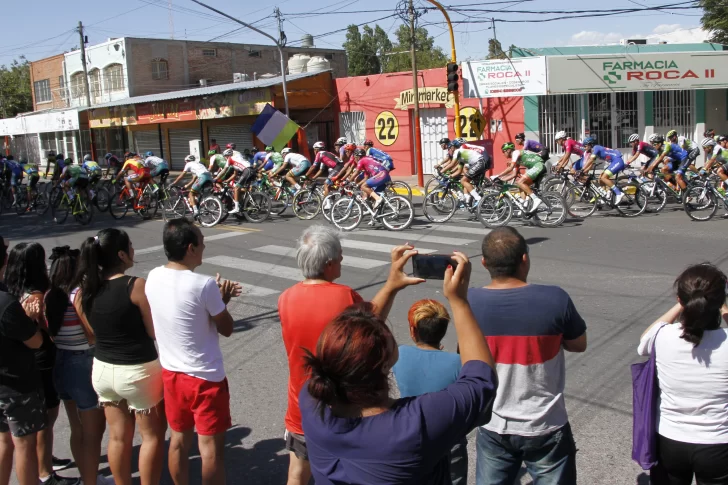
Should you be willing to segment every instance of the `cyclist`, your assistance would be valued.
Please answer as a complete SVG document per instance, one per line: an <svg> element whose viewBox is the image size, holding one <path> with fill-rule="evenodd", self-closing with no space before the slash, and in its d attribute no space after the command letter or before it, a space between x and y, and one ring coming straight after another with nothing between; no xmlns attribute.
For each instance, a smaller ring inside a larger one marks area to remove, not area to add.
<svg viewBox="0 0 728 485"><path fill-rule="evenodd" d="M545 171L545 166L544 161L538 154L528 151L517 151L514 144L509 142L503 144L501 148L503 153L510 161L505 171L500 174L493 177L504 181L515 179L518 174L518 166L522 165L528 168L526 172L515 184L532 200L532 204L529 213L535 212L543 202L532 190L531 186Z"/></svg>
<svg viewBox="0 0 728 485"><path fill-rule="evenodd" d="M675 171L677 183L683 191L688 187L685 179L685 174L688 170L697 171L694 162L700 154L700 145L684 136L678 136L676 129L671 131L667 133L667 138L671 143L675 143L687 153L687 157L683 160Z"/></svg>
<svg viewBox="0 0 728 485"><path fill-rule="evenodd" d="M198 161L194 155L188 155L185 159L185 165L183 170L171 185L175 185L184 178L186 173L192 173L193 177L191 182L184 187L190 190L188 199L193 211L193 215L195 218L199 217L199 211L197 204L196 196L202 191L204 187L212 182L212 177L210 173L204 165Z"/></svg>
<svg viewBox="0 0 728 485"><path fill-rule="evenodd" d="M226 149L231 149L236 157L236 159L240 159L243 158L242 153L236 150L236 144L234 143L229 143L228 145L227 143Z"/></svg>
<svg viewBox="0 0 728 485"><path fill-rule="evenodd" d="M55 157L55 163L53 173L51 180L54 186L55 187L58 182L60 175L63 170L65 166L65 160L63 154L58 153ZM51 163L51 159L52 158L48 157L46 165L45 173L44 178L47 179Z"/></svg>
<svg viewBox="0 0 728 485"><path fill-rule="evenodd" d="M459 140L455 140L450 143L449 152L453 160L460 164L463 169L459 171L465 174L461 180L466 197L466 203L471 204L474 198L476 204L480 201L481 196L473 184L476 180L484 175L486 170L492 167L490 158L484 148L476 145L466 144L462 144Z"/></svg>
<svg viewBox="0 0 728 485"><path fill-rule="evenodd" d="M638 134L631 134L628 140L629 145L632 147L632 156L627 160L626 165L629 166L641 155L647 156L648 161L642 163L642 167L650 165L658 155L657 150L653 147L651 143L640 141L640 138ZM655 135L651 135L649 140L653 140Z"/></svg>
<svg viewBox="0 0 728 485"><path fill-rule="evenodd" d="M529 151L537 154L543 159L544 163L549 160L550 156L550 152L548 148L539 142L534 140L526 140L525 134L521 132L515 135L515 141L516 145L522 150Z"/></svg>
<svg viewBox="0 0 728 485"><path fill-rule="evenodd" d="M449 151L449 145L451 141L449 138L442 138L439 142L440 147L444 151L446 156L443 160L439 162L433 167L436 172L445 173L457 167L458 163L453 161Z"/></svg>
<svg viewBox="0 0 728 485"><path fill-rule="evenodd" d="M89 185L92 185L96 183L101 179L102 175L102 169L97 162L93 161L91 156L92 155L88 154L84 156L84 160L82 166L86 171L89 177ZM93 191L94 190L90 190L90 197L93 199L95 195Z"/></svg>
<svg viewBox="0 0 728 485"><path fill-rule="evenodd" d="M600 145L596 145L596 140L592 137L587 137L583 142L584 146L589 152L584 172L587 172L595 164L597 160L602 160L606 162L607 166L600 176L599 180L600 184L609 187L615 195L614 204L617 205L622 201L624 194L621 190L611 179L617 176L626 166L622 156L621 152Z"/></svg>
<svg viewBox="0 0 728 485"><path fill-rule="evenodd" d="M712 138L707 138L702 142L705 152L706 160L708 160L700 173L704 174L710 171L715 163L719 164L719 168L717 172L724 185L728 185L728 137L721 135L716 136L717 142Z"/></svg>
<svg viewBox="0 0 728 485"><path fill-rule="evenodd" d="M85 197L86 193L86 189L88 185L88 174L85 168L74 163L73 159L69 158L65 160L65 165L63 171L59 176L64 188L67 192L72 203L75 196L74 189L78 189L78 193Z"/></svg>
<svg viewBox="0 0 728 485"><path fill-rule="evenodd" d="M346 178L354 172L357 166L357 162L354 157L354 153L357 149L357 147L354 143L350 143L343 146L344 156L340 158L344 164L343 170L340 174L340 178Z"/></svg>
<svg viewBox="0 0 728 485"><path fill-rule="evenodd" d="M311 162L304 156L298 153L292 152L291 148L286 147L281 152L281 154L284 158L283 166L286 167L290 166L291 168L285 175L286 180L297 190L301 190L301 187L296 179L308 171L311 166Z"/></svg>
<svg viewBox="0 0 728 485"><path fill-rule="evenodd" d="M39 174L39 168L37 163L30 162L26 160L20 160L24 173L28 175L27 192L28 207L27 211L30 212L31 208L32 198L32 191L35 189L40 177Z"/></svg>
<svg viewBox="0 0 728 485"><path fill-rule="evenodd" d="M266 146L265 149L266 154L265 157L265 166L270 166L269 163L273 163L271 169L267 169L271 178L275 178L282 169L283 163L283 158L281 154L275 151L272 146Z"/></svg>
<svg viewBox="0 0 728 485"><path fill-rule="evenodd" d="M153 191L156 192L159 190L159 185L155 183L154 178L158 176L160 177L160 183L164 184L169 174L169 166L167 161L154 155L153 151L148 151L145 153L144 164L150 171L150 175Z"/></svg>
<svg viewBox="0 0 728 485"><path fill-rule="evenodd" d="M344 163L334 154L325 150L325 144L319 140L313 146L315 157L311 167L305 175L306 178L314 180L323 174L324 167L328 167L328 176L323 190L324 194L324 198L328 196L330 186L337 180L344 167ZM331 201L327 200L323 208L325 211L331 207Z"/></svg>
<svg viewBox="0 0 728 485"><path fill-rule="evenodd" d="M230 176L233 170L233 168L223 154L219 154L214 150L208 150L209 163L208 170L214 177L214 182L218 182Z"/></svg>
<svg viewBox="0 0 728 485"><path fill-rule="evenodd" d="M392 157L384 151L377 149L373 147L374 144L372 140L365 140L364 146L366 151L366 155L376 160L384 166L390 172L394 169L394 165Z"/></svg>
<svg viewBox="0 0 728 485"><path fill-rule="evenodd" d="M677 170L688 157L688 153L676 143L666 142L662 135L654 136L653 145L656 150L660 153L654 162L643 171L648 174L652 173L663 161L665 162L661 170L664 175L665 181L670 182L672 178L672 173Z"/></svg>
<svg viewBox="0 0 728 485"><path fill-rule="evenodd" d="M150 181L150 170L146 167L144 165L139 157L134 154L131 154L130 158L128 158L115 178L113 182L117 182L120 178L124 177L124 182L126 186L132 202L136 199L136 194L134 188L134 184ZM125 178L124 175L128 175Z"/></svg>
<svg viewBox="0 0 728 485"><path fill-rule="evenodd" d="M251 164L241 156L237 156L235 151L231 149L227 149L223 154L229 164L234 170L233 174L226 182L234 177L238 177L234 187L233 195L234 203L234 207L228 214L235 214L240 212L239 200L241 191L246 191L249 185L256 173L251 167Z"/></svg>
<svg viewBox="0 0 728 485"><path fill-rule="evenodd" d="M348 143L347 139L344 137L339 137L334 144L335 152L339 158L343 161L347 160L344 160L345 156L345 148L344 148Z"/></svg>
<svg viewBox="0 0 728 485"><path fill-rule="evenodd" d="M6 179L9 174L11 189L13 196L13 206L15 206L17 202L18 191L17 188L21 185L24 174L23 166L19 162L15 161L12 155L8 155L5 164Z"/></svg>
<svg viewBox="0 0 728 485"><path fill-rule="evenodd" d="M566 131L560 131L555 135L555 140L558 145L563 148L564 153L558 163L554 166L553 171L558 172L564 168L569 163L571 155L575 155L581 157L573 164L572 173L582 169L584 161L584 151L581 143L567 136Z"/></svg>
<svg viewBox="0 0 728 485"><path fill-rule="evenodd" d="M377 193L385 188L386 184L391 181L387 168L382 164L372 157L366 155L366 150L359 148L353 151L353 157L356 163L356 167L349 179L356 180L360 175L364 175L364 179L361 183L360 186L367 198L372 197L375 202L373 208L376 209L383 201L382 197Z"/></svg>
<svg viewBox="0 0 728 485"><path fill-rule="evenodd" d="M120 170L122 165L118 158L111 153L107 153L104 157L106 161L109 168L109 172L114 179Z"/></svg>

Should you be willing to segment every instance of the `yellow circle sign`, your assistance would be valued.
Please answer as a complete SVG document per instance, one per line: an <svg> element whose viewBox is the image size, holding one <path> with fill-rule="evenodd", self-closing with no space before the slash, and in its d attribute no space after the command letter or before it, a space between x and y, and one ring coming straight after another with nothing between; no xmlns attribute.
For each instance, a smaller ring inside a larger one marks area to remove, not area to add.
<svg viewBox="0 0 728 485"><path fill-rule="evenodd" d="M395 115L389 111L382 111L377 117L375 121L375 136L380 143L385 146L390 146L395 143L398 137L399 129L398 121Z"/></svg>
<svg viewBox="0 0 728 485"><path fill-rule="evenodd" d="M486 122L480 111L472 107L465 107L460 110L459 119L455 119L455 130L459 122L461 133L461 137L468 141L474 141L479 139L484 130Z"/></svg>

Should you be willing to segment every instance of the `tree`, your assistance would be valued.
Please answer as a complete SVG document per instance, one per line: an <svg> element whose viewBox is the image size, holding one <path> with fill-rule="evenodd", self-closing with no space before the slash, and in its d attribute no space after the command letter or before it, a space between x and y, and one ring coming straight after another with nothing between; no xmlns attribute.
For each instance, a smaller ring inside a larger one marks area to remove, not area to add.
<svg viewBox="0 0 728 485"><path fill-rule="evenodd" d="M4 65L0 66L0 115L4 118L13 117L20 113L32 111L33 109L30 80L30 63L21 55L20 62L16 59L9 67Z"/></svg>
<svg viewBox="0 0 728 485"><path fill-rule="evenodd" d="M444 67L448 63L448 58L441 48L434 45L434 39L423 26L415 29L415 49L418 69L426 69ZM395 33L396 43L392 48L393 52L391 55L384 72L395 72L411 70L411 56L410 52L411 40L411 30L409 26L404 24L399 27Z"/></svg>
<svg viewBox="0 0 728 485"><path fill-rule="evenodd" d="M489 39L488 44L488 59L504 59L508 56L503 52L501 44L497 39Z"/></svg>
<svg viewBox="0 0 728 485"><path fill-rule="evenodd" d="M701 21L703 28L711 33L710 41L718 44L728 45L728 3L724 0L701 0L700 3L704 11Z"/></svg>
<svg viewBox="0 0 728 485"><path fill-rule="evenodd" d="M374 37L374 32L369 26L365 26L363 37L357 25L351 25L347 28L346 39L343 45L348 57L348 70L350 75L355 76L377 74L381 72L381 67Z"/></svg>

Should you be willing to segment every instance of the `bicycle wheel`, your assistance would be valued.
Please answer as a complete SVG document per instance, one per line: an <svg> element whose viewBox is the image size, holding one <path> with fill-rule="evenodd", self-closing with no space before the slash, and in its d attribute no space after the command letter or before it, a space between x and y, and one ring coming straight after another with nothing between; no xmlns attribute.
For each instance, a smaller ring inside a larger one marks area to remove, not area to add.
<svg viewBox="0 0 728 485"><path fill-rule="evenodd" d="M432 222L437 223L443 223L449 220L454 214L458 206L458 200L448 191L442 188L434 190L426 195L423 204L423 212L426 218Z"/></svg>
<svg viewBox="0 0 728 485"><path fill-rule="evenodd" d="M184 217L187 211L187 207L184 200L182 196L175 197L177 198L171 197L168 198L163 201L162 208L162 215L165 222L167 221Z"/></svg>
<svg viewBox="0 0 728 485"><path fill-rule="evenodd" d="M26 194L23 194L19 197L15 207L16 212L18 215L22 215L26 214L28 209L29 205Z"/></svg>
<svg viewBox="0 0 728 485"><path fill-rule="evenodd" d="M127 213L129 209L129 197L126 191L122 191L122 192L115 196L111 200L108 208L110 213L113 218L118 220L123 218Z"/></svg>
<svg viewBox="0 0 728 485"><path fill-rule="evenodd" d="M321 211L324 216L328 222L331 222L331 209L334 203L342 197L342 194L338 192L334 192L325 197L322 202L322 207ZM328 205L329 209L325 209Z"/></svg>
<svg viewBox="0 0 728 485"><path fill-rule="evenodd" d="M580 184L576 184L571 186L570 190L573 201L568 207L568 212L571 216L579 218L585 218L591 216L596 211L598 199L591 189Z"/></svg>
<svg viewBox="0 0 728 485"><path fill-rule="evenodd" d="M40 215L44 215L48 210L50 206L47 194L43 192L39 192L36 196L35 201L35 208L36 212Z"/></svg>
<svg viewBox="0 0 728 485"><path fill-rule="evenodd" d="M414 218L414 210L410 201L404 196L399 195L390 197L385 196L384 201L381 208L382 222L389 230L396 231L406 230L411 224Z"/></svg>
<svg viewBox="0 0 728 485"><path fill-rule="evenodd" d="M279 189L275 187L271 187L260 193L263 193L270 198L271 206L271 214L278 216L284 213L287 207L291 205L292 195L285 189Z"/></svg>
<svg viewBox="0 0 728 485"><path fill-rule="evenodd" d="M638 183L634 182L629 182L620 187L624 194L624 196L620 204L616 206L617 211L622 215L626 217L635 217L640 215L646 210L646 198L640 188Z"/></svg>
<svg viewBox="0 0 728 485"><path fill-rule="evenodd" d="M14 197L11 188L7 187L6 187L3 194L2 199L2 203L5 209L9 209L13 207Z"/></svg>
<svg viewBox="0 0 728 485"><path fill-rule="evenodd" d="M574 200L574 195L570 188L574 185L569 181L565 181L561 178L552 178L547 181L543 186L542 192L546 192L550 191L555 192L562 196L564 198L567 205L569 207L573 204Z"/></svg>
<svg viewBox="0 0 728 485"><path fill-rule="evenodd" d="M294 196L292 203L293 212L299 219L306 220L312 219L321 211L321 199L319 195L308 189L303 189Z"/></svg>
<svg viewBox="0 0 728 485"><path fill-rule="evenodd" d="M111 196L106 188L99 188L95 194L94 203L100 212L104 212L108 210L111 202Z"/></svg>
<svg viewBox="0 0 728 485"><path fill-rule="evenodd" d="M534 220L540 227L556 227L562 225L566 217L568 210L565 200L562 196L555 192L550 191L539 194L543 203L538 207L533 215Z"/></svg>
<svg viewBox="0 0 728 485"><path fill-rule="evenodd" d="M400 195L406 197L411 203L412 197L412 190L410 186L406 183L402 181L392 181L385 187L384 193L391 196Z"/></svg>
<svg viewBox="0 0 728 485"><path fill-rule="evenodd" d="M56 186L51 189L49 197L49 201L50 205L54 207L58 205L62 197L62 190L60 186Z"/></svg>
<svg viewBox="0 0 728 485"><path fill-rule="evenodd" d="M140 209L137 209L137 213L143 220L147 220L153 218L157 211L156 198L149 192L145 190L142 194L137 204Z"/></svg>
<svg viewBox="0 0 728 485"><path fill-rule="evenodd" d="M655 182L648 182L641 184L640 189L646 200L646 211L649 212L659 213L665 206L667 201L667 195L662 187L659 185L655 187Z"/></svg>
<svg viewBox="0 0 728 485"><path fill-rule="evenodd" d="M88 200L86 200L79 195L76 196L80 199L75 203L74 214L74 219L82 225L87 225L91 222L93 214L92 212L91 205Z"/></svg>
<svg viewBox="0 0 728 485"><path fill-rule="evenodd" d="M71 210L69 206L69 202L67 197L62 197L55 206L52 206L52 218L57 224L61 224L65 222Z"/></svg>
<svg viewBox="0 0 728 485"><path fill-rule="evenodd" d="M259 192L248 193L248 196L243 204L242 211L244 216L249 222L258 223L265 221L270 216L271 200L267 195Z"/></svg>
<svg viewBox="0 0 728 485"><path fill-rule="evenodd" d="M706 187L695 186L687 190L684 199L683 206L685 211L690 218L697 221L706 221L712 219L718 208L717 199L711 188Z"/></svg>
<svg viewBox="0 0 728 485"><path fill-rule="evenodd" d="M364 210L358 201L351 197L341 197L335 202L333 204L330 211L331 215L331 220L336 227L343 231L350 231L358 227L363 219Z"/></svg>
<svg viewBox="0 0 728 485"><path fill-rule="evenodd" d="M213 195L209 195L201 200L198 205L199 210L198 221L204 227L213 227L221 221L224 212L222 203L219 198Z"/></svg>
<svg viewBox="0 0 728 485"><path fill-rule="evenodd" d="M482 197L477 209L478 218L485 227L492 228L507 225L511 219L513 214L513 205L509 198L504 194L489 194Z"/></svg>

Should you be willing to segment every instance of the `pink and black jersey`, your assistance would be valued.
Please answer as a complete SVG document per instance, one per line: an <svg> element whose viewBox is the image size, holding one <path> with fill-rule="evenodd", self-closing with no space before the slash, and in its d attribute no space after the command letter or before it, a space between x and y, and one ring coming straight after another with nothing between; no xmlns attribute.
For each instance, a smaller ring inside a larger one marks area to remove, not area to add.
<svg viewBox="0 0 728 485"><path fill-rule="evenodd" d="M651 159L657 157L658 153L656 149L650 144L645 142L640 142L637 146L633 148L632 153L634 155L638 153L646 156Z"/></svg>
<svg viewBox="0 0 728 485"><path fill-rule="evenodd" d="M584 150L581 144L577 141L569 137L564 144L564 152L582 157L584 154Z"/></svg>
<svg viewBox="0 0 728 485"><path fill-rule="evenodd" d="M367 174L367 176L372 177L377 175L382 172L386 172L386 168L380 163L371 157L365 156L361 157L356 166L357 171L361 171Z"/></svg>
<svg viewBox="0 0 728 485"><path fill-rule="evenodd" d="M335 155L330 152L326 151L319 151L316 155L313 165L317 166L323 163L323 164L329 168L334 168L343 164L343 162Z"/></svg>

